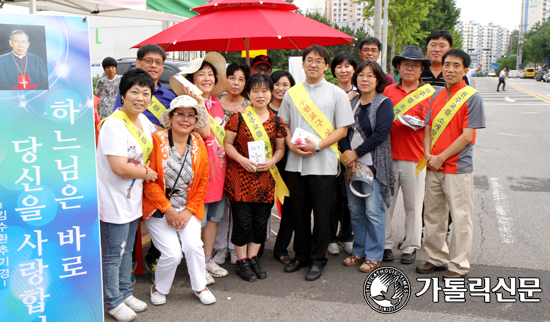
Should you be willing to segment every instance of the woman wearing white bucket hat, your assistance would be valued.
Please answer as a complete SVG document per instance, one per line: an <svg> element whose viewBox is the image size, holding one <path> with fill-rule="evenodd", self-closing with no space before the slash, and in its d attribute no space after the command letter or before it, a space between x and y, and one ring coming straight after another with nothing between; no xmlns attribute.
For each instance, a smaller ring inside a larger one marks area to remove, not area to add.
<svg viewBox="0 0 550 322"><path fill-rule="evenodd" d="M143 214L151 238L161 253L155 272L155 281L150 294L152 305L163 305L166 301L166 296L169 292L178 266L184 253L193 291L203 304L213 304L216 299L206 286L204 252L200 234L200 223L204 215L204 202L209 173L209 162L205 144L198 134L194 132L195 128L202 128L208 126L208 115L205 107L189 96L183 95L172 100L170 107L161 114L160 121L167 130L158 132L153 135L153 148L150 165L158 174L158 179L144 186Z"/></svg>
<svg viewBox="0 0 550 322"><path fill-rule="evenodd" d="M171 78L170 83L177 95L181 95L195 93L204 99L209 116L209 126L196 130L205 141L209 159L210 175L208 183L208 190L204 201L205 205L205 215L202 221L202 239L204 243L204 251L206 263L206 276L208 285L214 283L213 277L222 277L228 274L227 270L220 267L212 258L213 248L217 232L218 223L222 221L227 203L223 191L223 187L226 173L227 159L224 149L225 130L224 112L221 102L215 97L226 90L226 62L223 56L215 52L210 52L203 58L198 58L190 62L189 66Z"/></svg>

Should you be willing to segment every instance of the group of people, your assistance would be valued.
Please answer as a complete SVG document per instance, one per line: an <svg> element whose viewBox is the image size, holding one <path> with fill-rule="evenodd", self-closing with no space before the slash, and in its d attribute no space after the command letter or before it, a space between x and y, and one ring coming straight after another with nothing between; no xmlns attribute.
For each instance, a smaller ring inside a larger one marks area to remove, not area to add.
<svg viewBox="0 0 550 322"><path fill-rule="evenodd" d="M236 265L236 274L249 283L269 276L260 264L274 202L280 207L281 221L273 254L284 266L284 272L293 273L307 266L306 280L313 281L320 278L328 261L327 254L338 254L340 245L348 255L343 264L368 273L380 267L382 261L393 261L392 220L399 188L403 195L405 218L404 239L398 243L402 264L413 264L421 246L423 222L425 226L424 245L430 258L416 268L420 274L446 268L445 277L464 277L468 272L473 230L473 147L476 129L486 127L481 95L466 83L470 57L460 49L452 49L452 38L447 31L434 31L427 39L427 59L418 46L408 46L391 60L401 79L396 83L376 62L380 55L381 42L372 36L359 43L360 64L348 53L341 53L332 60L326 48L315 45L303 50L302 63L306 79L298 84L287 71L272 72L272 63L268 56L256 56L250 67L234 63L227 66L224 57L214 51L196 60L169 81L173 91L166 90L159 81L166 55L157 45L146 45L138 49L136 67L122 75L113 113L102 121L97 152L105 306L118 321L131 321L148 306L132 296L133 250L139 221L144 220L151 237L151 246L145 258L146 266L154 275L149 300L155 306L166 302L178 266L185 255L192 290L204 305L217 300L207 286L215 282L214 278L229 275L221 266L229 256ZM323 74L330 68L338 83L334 85L326 81ZM289 256L288 247L294 233L294 259ZM448 245L446 239L449 220L453 222Z"/></svg>

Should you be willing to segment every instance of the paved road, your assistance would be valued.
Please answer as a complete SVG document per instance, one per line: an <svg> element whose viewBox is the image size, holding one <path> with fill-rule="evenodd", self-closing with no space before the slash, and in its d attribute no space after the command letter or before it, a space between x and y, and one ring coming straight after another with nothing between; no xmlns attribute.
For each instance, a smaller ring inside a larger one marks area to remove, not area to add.
<svg viewBox="0 0 550 322"><path fill-rule="evenodd" d="M515 303L497 303L495 294L491 294L490 303L484 303L483 298L466 296L466 303L445 303L440 290L438 303L433 302L433 287L425 294L419 297L414 296L425 284L416 280L420 275L415 272L415 265L403 265L398 261L383 264L401 269L411 281L412 295L408 304L397 314L381 315L367 306L363 298L363 285L366 275L353 268L343 266L344 254L330 257L322 279L314 282L305 282L306 269L290 274L283 273L283 265L272 259L274 237L268 241L262 264L270 276L265 280L249 283L240 280L234 273L234 266L229 263L222 265L231 272L228 277L216 279L216 283L210 287L217 298L217 303L208 307L201 305L192 293L185 265L180 266L166 305L158 307L150 306L146 312L138 314L138 321L209 321L280 320L329 321L333 320L360 321L373 318L391 321L412 320L491 321L499 320L532 321L550 320L549 271L550 248L549 235L550 219L547 208L550 200L550 171L548 160L550 156L549 128L550 118L550 85L529 80L509 79L505 92L496 92L497 78L474 78L473 85L483 94L488 128L478 131L477 141L474 149L475 192L474 242L471 258L472 267L469 277L487 277L491 279L491 288L495 286L498 278L534 277L539 279L542 292L535 294L541 303L520 303L518 295L505 297L516 299ZM149 302L150 275L145 273L137 277L134 295ZM400 239L403 225L402 205L397 206L394 225L396 242ZM422 249L417 256L417 264L428 257ZM441 277L441 271L428 277ZM275 219L273 223L275 231L279 222ZM113 321L107 314L106 321Z"/></svg>

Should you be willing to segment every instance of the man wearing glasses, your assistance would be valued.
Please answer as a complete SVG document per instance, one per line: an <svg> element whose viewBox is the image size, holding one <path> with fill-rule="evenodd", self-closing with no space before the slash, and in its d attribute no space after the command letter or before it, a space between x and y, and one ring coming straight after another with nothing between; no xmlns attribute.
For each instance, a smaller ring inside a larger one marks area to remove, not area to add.
<svg viewBox="0 0 550 322"><path fill-rule="evenodd" d="M159 79L164 69L164 62L166 58L166 53L160 46L152 44L148 44L139 48L137 53L136 68L140 68L148 72L154 80L155 88L151 102L147 110L143 113L155 126L159 130L164 129L160 121L160 116L165 109L170 108L170 103L176 96L173 92L163 87ZM154 272L156 268L156 264L160 256L160 253L151 240L151 244L146 257L146 268L153 276L152 278L154 283ZM120 91L117 96L113 112L117 109L122 106ZM132 268L136 268L135 259L135 245L134 247Z"/></svg>
<svg viewBox="0 0 550 322"><path fill-rule="evenodd" d="M380 57L381 51L381 42L377 38L373 37L368 37L361 40L359 44L359 55L361 59L361 62L366 61L373 61L377 62ZM394 83L393 77L386 73L385 73L387 80L386 87Z"/></svg>
<svg viewBox="0 0 550 322"><path fill-rule="evenodd" d="M392 100L395 117L390 132L393 167L396 176L395 191L390 200L390 206L386 211L385 247L383 261L392 261L394 258L392 249L394 245L394 241L392 237L392 219L399 191L401 188L405 213L405 239L397 245L402 254L401 259L401 264L413 264L416 258L416 251L421 248L422 225L422 210L424 194L426 170L424 169L416 176L417 165L424 155L423 141L425 132L420 128L412 129L406 121L402 121L402 116L413 117L420 121L425 120L431 98L435 96L436 89L420 81L420 76L423 70L428 69L432 62L428 59L424 59L421 48L417 46L408 46L403 49L403 53L392 58L392 64L398 71L401 79L398 83L387 87L383 94Z"/></svg>
<svg viewBox="0 0 550 322"><path fill-rule="evenodd" d="M268 56L264 55L258 55L252 60L251 67L251 76L255 74L260 73L264 74L271 75L272 67L272 62L270 58Z"/></svg>
<svg viewBox="0 0 550 322"><path fill-rule="evenodd" d="M326 254L330 239L330 221L334 189L338 170L338 157L337 142L347 134L348 126L354 123L353 115L348 96L343 90L325 80L324 73L329 68L330 56L326 49L315 44L305 49L302 56L302 64L306 77L305 82L297 84L285 93L278 115L284 123L287 131L286 143L290 151L288 155L286 168L287 174L287 183L290 193L290 198L300 202L292 202L292 209L295 232L294 243L295 259L285 266L285 272L289 273L299 271L302 267L311 266L305 277L307 281L313 281L321 277L323 269L327 263ZM291 144L292 134L299 128L321 139L316 141L306 138L304 143ZM312 209L314 214L314 227L311 231L311 217Z"/></svg>
<svg viewBox="0 0 550 322"><path fill-rule="evenodd" d="M143 114L160 130L163 128L159 120L160 116L165 109L169 107L171 102L176 96L173 92L163 87L159 79L164 69L164 62L166 58L166 53L159 45L148 44L139 48L137 53L136 68L140 68L148 72L155 82L155 89L153 93L153 98L149 107ZM113 111L122 106L120 92L117 96Z"/></svg>

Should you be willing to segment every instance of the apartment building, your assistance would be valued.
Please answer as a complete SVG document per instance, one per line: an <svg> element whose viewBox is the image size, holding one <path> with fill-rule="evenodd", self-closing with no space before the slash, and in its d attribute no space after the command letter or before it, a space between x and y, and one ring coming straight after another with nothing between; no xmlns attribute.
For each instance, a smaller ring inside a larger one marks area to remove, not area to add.
<svg viewBox="0 0 550 322"><path fill-rule="evenodd" d="M463 23L458 26L458 30L462 37L463 46L463 50L470 54L472 59L471 68L477 68L480 59L484 59L483 71L492 71L491 64L496 63L500 57L509 52L509 43L510 31L506 28L490 23L486 27L474 21L471 21L466 24Z"/></svg>

